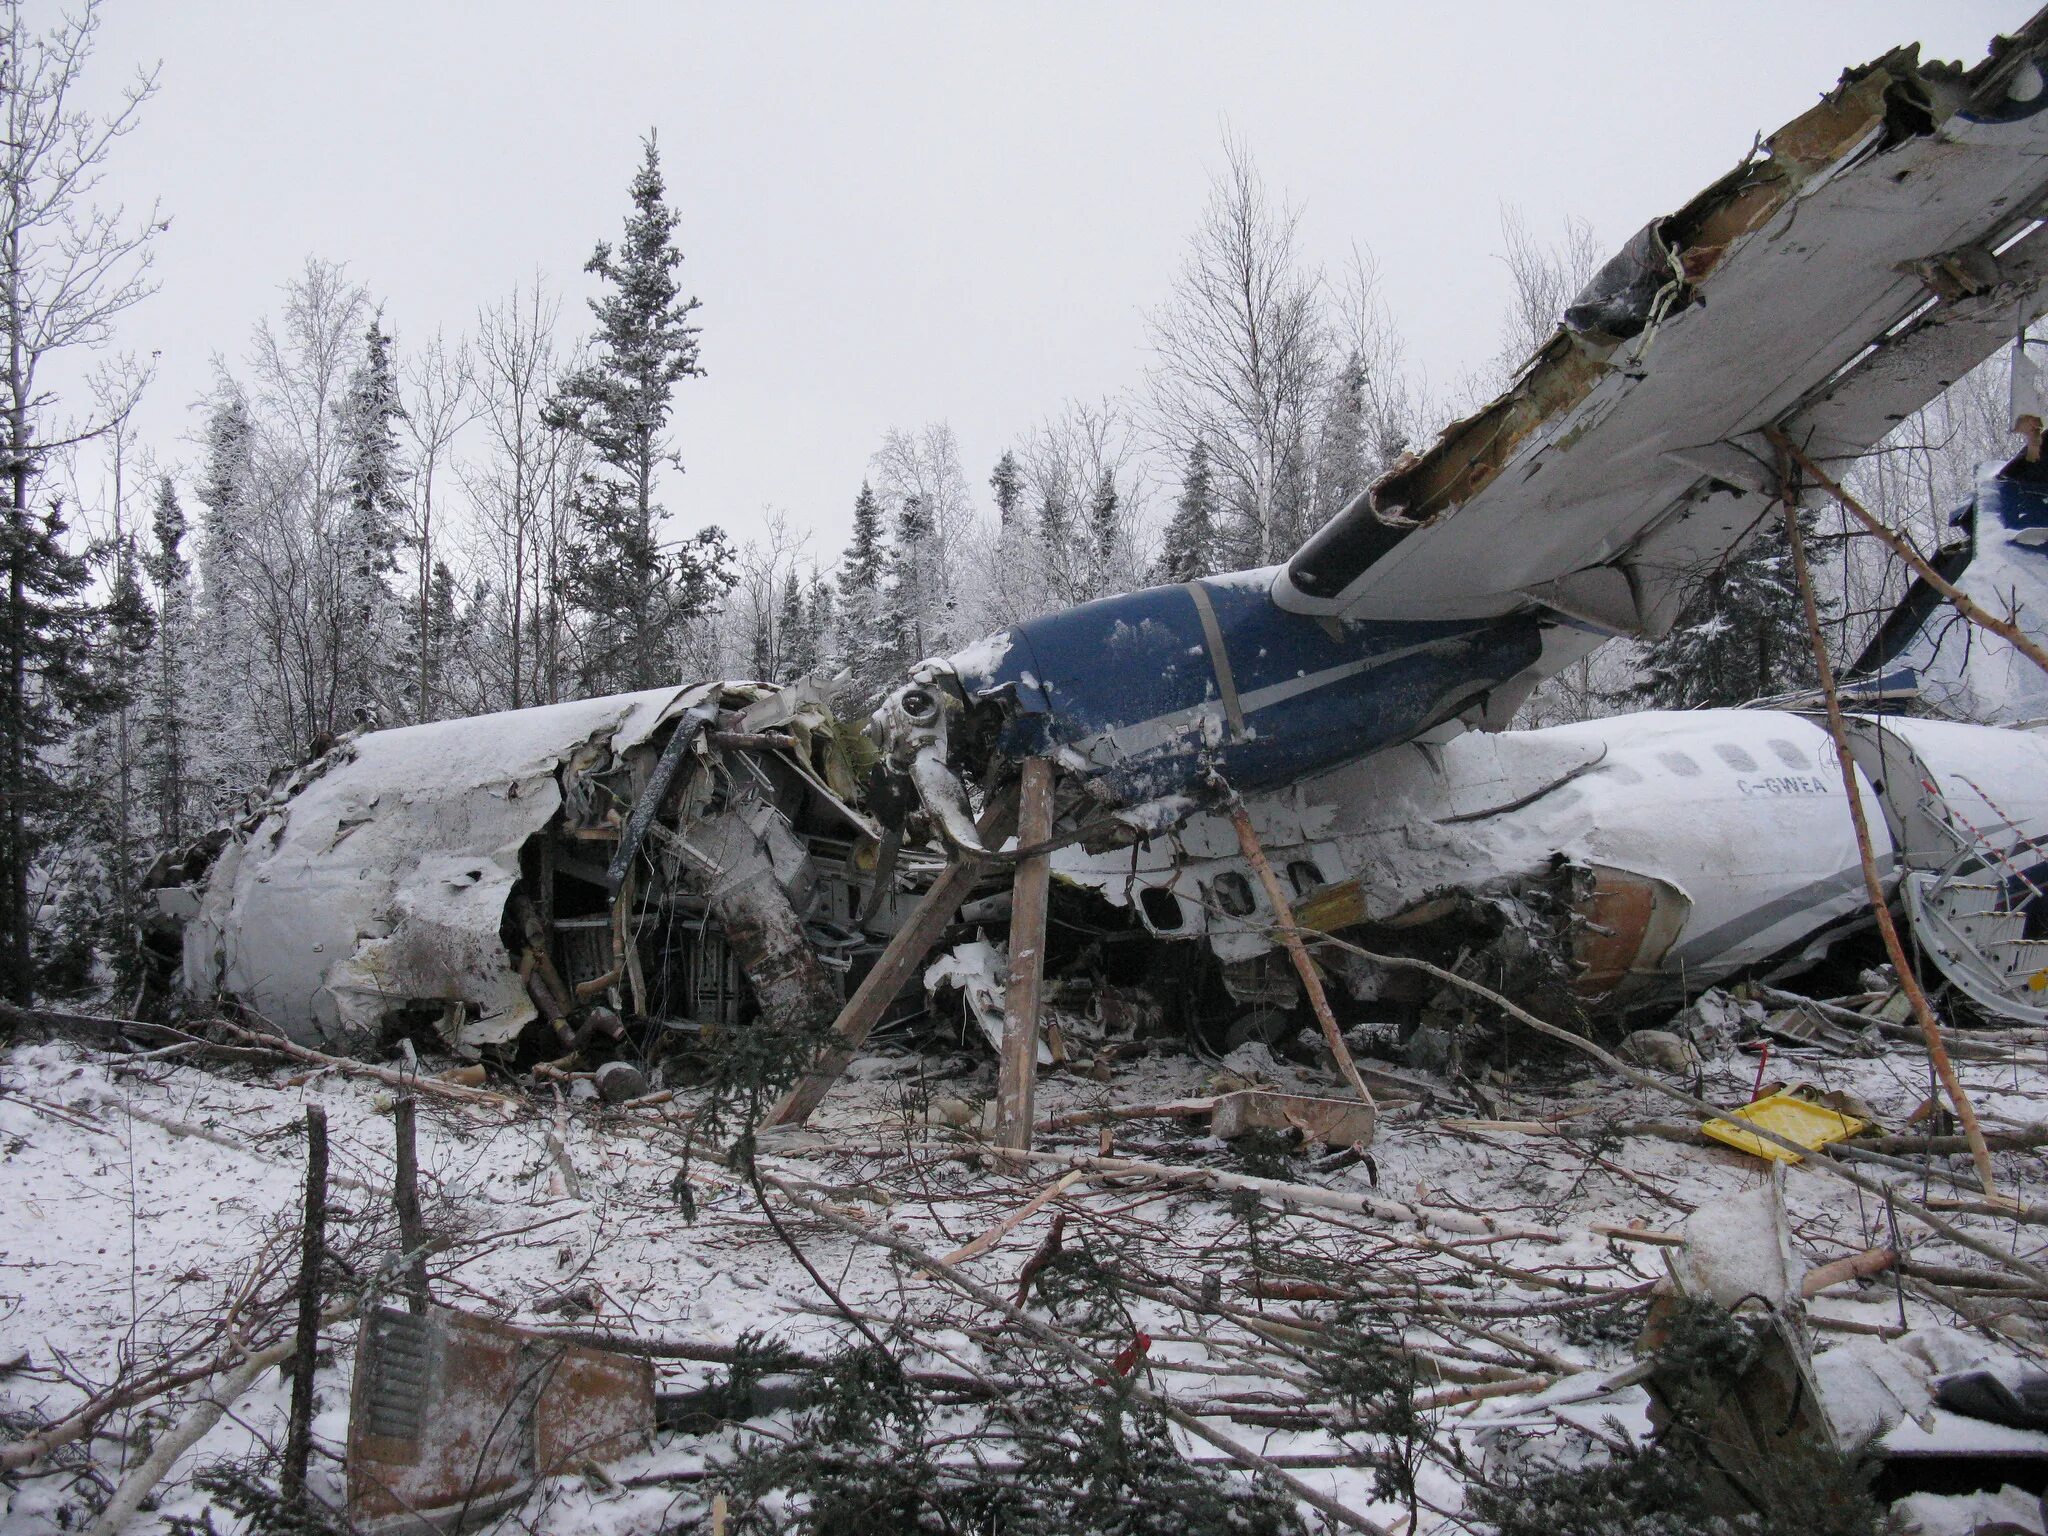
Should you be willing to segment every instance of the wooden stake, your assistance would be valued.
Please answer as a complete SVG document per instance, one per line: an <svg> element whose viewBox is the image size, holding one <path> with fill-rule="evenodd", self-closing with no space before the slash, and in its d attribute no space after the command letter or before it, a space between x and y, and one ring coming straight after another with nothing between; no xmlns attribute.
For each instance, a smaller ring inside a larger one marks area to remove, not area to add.
<svg viewBox="0 0 2048 1536"><path fill-rule="evenodd" d="M323 1107L308 1104L306 1108L307 1160L303 1205L301 1255L288 1429L281 1478L281 1496L288 1504L302 1499L311 1444L314 1375L320 1327L319 1284L323 1262L328 1172L327 1122Z"/></svg>
<svg viewBox="0 0 2048 1536"><path fill-rule="evenodd" d="M401 1252L408 1255L405 1284L410 1312L423 1316L428 1305L424 1228L419 1201L417 1181L415 1100L409 1095L398 1099L394 1108L396 1139L396 1162L394 1180L394 1202L398 1216Z"/></svg>
<svg viewBox="0 0 2048 1536"><path fill-rule="evenodd" d="M1320 1026L1325 1042L1345 1079L1363 1103L1377 1110L1372 1093L1359 1073L1334 1019L1319 974L1303 943L1290 904L1261 847L1241 798L1232 790L1229 799L1229 811L1242 852L1264 888L1275 915L1277 933L1292 962Z"/></svg>
<svg viewBox="0 0 2048 1536"><path fill-rule="evenodd" d="M1794 577L1801 596L1807 631L1823 693L1828 729L1834 745L1869 899L1890 961L1917 1019L1932 1062L1963 1127L1984 1194L1996 1198L1993 1168L1973 1107L1952 1065L1939 1027L1898 934L1878 870L1846 732L1835 676L1826 647L1808 567L1791 474L1792 461L1803 457L1780 437L1781 506L1792 556Z"/></svg>
<svg viewBox="0 0 2048 1536"><path fill-rule="evenodd" d="M2017 624L1989 613L1946 579L1907 540L1871 513L1776 428L1769 428L1764 435L1815 482L1972 623L2002 639L2048 673L2048 651L2026 635Z"/></svg>
<svg viewBox="0 0 2048 1536"><path fill-rule="evenodd" d="M994 1140L998 1146L1021 1150L1031 1145L1050 868L1049 853L1020 859L1014 881L1009 946L1009 969L1005 994L1004 1025ZM1049 758L1029 758L1023 763L1018 835L1020 848L1045 844L1052 835L1054 804L1054 768Z"/></svg>

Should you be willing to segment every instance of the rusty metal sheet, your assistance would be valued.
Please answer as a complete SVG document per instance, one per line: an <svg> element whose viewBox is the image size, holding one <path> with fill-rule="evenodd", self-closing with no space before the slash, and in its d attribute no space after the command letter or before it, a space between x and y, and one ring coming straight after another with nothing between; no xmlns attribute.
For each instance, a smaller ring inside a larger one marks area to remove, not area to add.
<svg viewBox="0 0 2048 1536"><path fill-rule="evenodd" d="M471 1530L522 1501L540 1479L627 1454L645 1443L655 1425L652 1363L578 1345L461 1312L434 1306L423 1315L382 1307L366 1317L356 1362L347 1453L348 1513L353 1529L365 1536Z"/></svg>

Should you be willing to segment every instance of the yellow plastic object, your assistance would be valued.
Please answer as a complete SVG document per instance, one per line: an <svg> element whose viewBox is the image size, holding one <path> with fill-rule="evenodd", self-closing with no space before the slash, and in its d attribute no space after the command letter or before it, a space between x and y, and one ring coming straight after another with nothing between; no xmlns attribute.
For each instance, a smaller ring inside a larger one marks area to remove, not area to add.
<svg viewBox="0 0 2048 1536"><path fill-rule="evenodd" d="M1734 1112L1731 1119L1717 1119L1703 1125L1704 1134L1736 1149L1767 1160L1797 1162L1799 1156L1730 1122L1737 1120L1762 1127L1812 1150L1853 1136L1866 1129L1870 1123L1782 1091L1753 1102Z"/></svg>

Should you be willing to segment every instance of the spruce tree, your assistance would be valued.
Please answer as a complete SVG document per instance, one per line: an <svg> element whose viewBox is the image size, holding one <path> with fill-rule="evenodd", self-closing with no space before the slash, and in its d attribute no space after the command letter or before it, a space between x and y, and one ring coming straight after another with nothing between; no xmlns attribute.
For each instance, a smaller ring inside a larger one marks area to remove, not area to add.
<svg viewBox="0 0 2048 1536"><path fill-rule="evenodd" d="M889 568L887 625L891 639L893 671L901 673L923 657L931 631L929 621L936 579L932 521L922 496L906 495L897 508Z"/></svg>
<svg viewBox="0 0 2048 1536"><path fill-rule="evenodd" d="M1189 452L1180 495L1167 528L1155 573L1157 580L1164 583L1181 583L1212 573L1216 538L1216 508L1207 448L1203 440L1197 437Z"/></svg>
<svg viewBox="0 0 2048 1536"><path fill-rule="evenodd" d="M995 496L1000 529L1010 528L1021 506L1024 487L1022 471L1013 451L1006 450L996 463L989 482Z"/></svg>
<svg viewBox="0 0 2048 1536"><path fill-rule="evenodd" d="M835 612L834 594L831 583L814 569L805 593L805 637L806 673L823 671L827 668L834 626Z"/></svg>
<svg viewBox="0 0 2048 1536"><path fill-rule="evenodd" d="M121 526L117 509L114 534L87 551L103 595L90 665L98 675L107 705L103 715L72 738L64 754L89 771L69 784L65 832L84 836L71 844L51 886L58 897L58 917L44 934L38 984L45 990L81 993L93 985L96 959L104 957L123 987L135 979L139 957L140 885L153 843L137 823L146 778L143 735L133 709L147 685L146 667L155 632L155 614L142 584L143 553L135 536Z"/></svg>
<svg viewBox="0 0 2048 1536"><path fill-rule="evenodd" d="M346 503L341 526L339 582L333 622L334 698L326 720L317 723L333 734L373 719L390 725L396 685L410 675L414 658L403 655L402 615L391 584L404 534L408 473L402 462L396 424L405 418L392 365L390 335L382 330L381 317L373 318L364 339L364 352L337 411Z"/></svg>
<svg viewBox="0 0 2048 1536"><path fill-rule="evenodd" d="M1818 679L1791 562L1789 543L1782 519L1774 513L1750 544L1697 582L1671 632L1644 652L1641 678L1629 692L1642 703L1665 708L1727 707L1816 685Z"/></svg>
<svg viewBox="0 0 2048 1536"><path fill-rule="evenodd" d="M0 673L13 682L0 696L0 800L6 811L5 837L0 837L0 902L4 902L6 956L0 956L0 996L26 1002L47 970L48 954L38 951L36 874L42 854L62 838L74 788L48 750L122 704L121 667L107 665L114 645L125 643L127 591L117 588L110 603L92 601L93 567L88 555L75 549L61 501L53 498L43 510L9 508L0 532L0 575L9 596L0 626Z"/></svg>
<svg viewBox="0 0 2048 1536"><path fill-rule="evenodd" d="M189 526L169 476L159 478L152 522L152 541L144 568L156 595L156 637L146 685L147 701L144 723L145 799L161 846L176 847L186 840L191 812L189 707L193 692L194 624L191 566L183 550Z"/></svg>
<svg viewBox="0 0 2048 1536"><path fill-rule="evenodd" d="M461 626L455 577L444 559L435 559L431 569L427 617L423 635L424 651L420 673L424 691L420 704L422 720L442 719L447 697L447 676Z"/></svg>
<svg viewBox="0 0 2048 1536"><path fill-rule="evenodd" d="M1094 578L1090 585L1100 591L1109 589L1113 582L1121 536L1119 517L1120 497L1111 472L1105 469L1100 476L1089 506L1089 529L1094 567Z"/></svg>
<svg viewBox="0 0 2048 1536"><path fill-rule="evenodd" d="M785 575L777 620L778 652L775 682L791 682L805 675L816 663L807 629L807 617L803 585L793 567Z"/></svg>
<svg viewBox="0 0 2048 1536"><path fill-rule="evenodd" d="M194 491L200 505L195 556L198 591L196 630L200 642L191 661L200 686L193 700L193 735L190 765L194 809L214 811L291 750L292 743L269 736L258 725L258 696L276 683L274 660L262 644L258 619L259 581L253 546L260 535L255 525L255 424L242 388L223 378L205 420L203 464Z"/></svg>
<svg viewBox="0 0 2048 1536"><path fill-rule="evenodd" d="M885 632L885 582L890 566L889 551L884 538L882 507L870 484L864 481L855 502L852 534L837 575L837 669L848 674L848 703L860 706L875 697L895 671L890 638Z"/></svg>
<svg viewBox="0 0 2048 1536"><path fill-rule="evenodd" d="M650 131L630 192L631 206L619 248L600 243L585 268L603 281L607 290L589 303L597 324L592 361L566 378L548 413L548 424L576 431L592 448L598 466L581 478L574 498L577 533L569 561L569 597L590 622L580 680L590 690L637 689L678 680L685 652L685 631L731 583L729 546L714 526L680 545L663 545L655 479L663 466L681 467L664 436L676 383L700 375L697 328L688 321L700 301L682 295L676 274L682 258L673 238L678 216L667 204L655 137Z"/></svg>

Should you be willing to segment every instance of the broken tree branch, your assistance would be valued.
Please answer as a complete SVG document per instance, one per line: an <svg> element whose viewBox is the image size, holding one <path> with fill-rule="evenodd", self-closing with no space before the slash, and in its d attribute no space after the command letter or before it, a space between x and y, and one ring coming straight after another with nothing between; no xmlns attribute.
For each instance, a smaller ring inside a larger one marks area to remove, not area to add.
<svg viewBox="0 0 2048 1536"><path fill-rule="evenodd" d="M408 1095L398 1100L393 1113L396 1143L393 1197L398 1219L401 1252L405 1257L404 1287L410 1312L422 1316L427 1309L426 1236L418 1197L415 1100Z"/></svg>
<svg viewBox="0 0 2048 1536"><path fill-rule="evenodd" d="M218 1018L210 1023L231 1037L291 1058L351 1076L365 1077L409 1093L422 1092L464 1103L486 1105L503 1110L516 1110L526 1107L510 1096L321 1052L276 1034L252 1030Z"/></svg>
<svg viewBox="0 0 2048 1536"><path fill-rule="evenodd" d="M809 1069L766 1114L759 1130L802 1124L815 1111L950 922L981 873L981 862L961 857L949 863L890 942L841 1011L832 1028L832 1038Z"/></svg>
<svg viewBox="0 0 2048 1536"><path fill-rule="evenodd" d="M1963 1127L1985 1196L1997 1198L1993 1169L1972 1104L1945 1049L1942 1033L1900 938L1876 862L1838 692L1808 568L1790 462L1803 456L1780 435L1780 506L1788 536L1794 574L1825 703L1827 727L1835 749L1869 902L1893 969L1919 1023L1930 1058Z"/></svg>
<svg viewBox="0 0 2048 1536"><path fill-rule="evenodd" d="M1378 965L1416 970L1477 996L1526 1027L1586 1055L1638 1087L1670 1097L1704 1119L1727 1120L1732 1113L1629 1065L1592 1041L1542 1019L1483 984L1417 957L1380 954L1329 934L1310 933L1313 942L1345 950ZM1863 1177L1819 1151L1801 1146L1758 1122L1748 1122L1745 1130L1794 1154L1802 1166L1851 1185L1889 1203L1945 1239L2048 1286L2048 1268L1959 1229L1883 1181Z"/></svg>
<svg viewBox="0 0 2048 1536"><path fill-rule="evenodd" d="M1050 855L1041 853L1020 858L1014 876L1008 974L1004 997L1003 1032L993 1140L999 1145L1014 1148L1029 1147L1032 1138L1048 894L1051 870ZM1033 756L1023 763L1019 808L1018 841L1026 847L1047 841L1054 827L1054 777L1051 759Z"/></svg>
<svg viewBox="0 0 2048 1536"><path fill-rule="evenodd" d="M892 1251L986 1309L1004 1317L1015 1328L1030 1335L1080 1370L1084 1380L1100 1380L1106 1364L1062 1333L987 1288L964 1273L891 1230L866 1228L825 1205L796 1193L768 1174L762 1180L797 1208L849 1236ZM1216 1447L1238 1465L1274 1481L1303 1502L1346 1527L1375 1536L1392 1536L1386 1528L1312 1487L1132 1378L1126 1378L1119 1390L1155 1410L1192 1435Z"/></svg>

